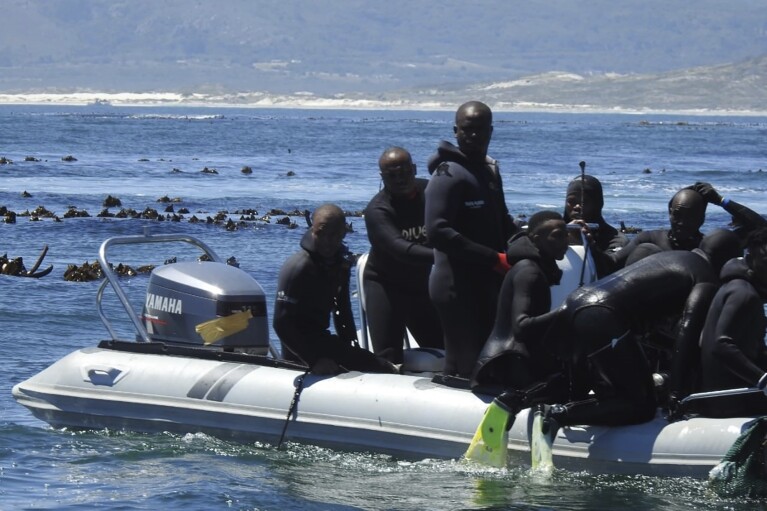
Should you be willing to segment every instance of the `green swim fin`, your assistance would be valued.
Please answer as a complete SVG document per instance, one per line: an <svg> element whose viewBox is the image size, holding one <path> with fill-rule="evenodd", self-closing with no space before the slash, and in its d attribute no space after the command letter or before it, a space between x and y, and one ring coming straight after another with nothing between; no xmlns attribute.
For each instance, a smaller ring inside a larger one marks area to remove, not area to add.
<svg viewBox="0 0 767 511"><path fill-rule="evenodd" d="M530 447L531 451L531 462L533 471L549 473L554 469L552 447L556 431L546 433L544 431L544 411L543 407L536 407L533 411L533 419L531 427L531 443Z"/></svg>
<svg viewBox="0 0 767 511"><path fill-rule="evenodd" d="M508 432L507 425L510 420L514 421L514 417L506 406L495 398L488 407L464 456L468 460L495 467L501 468L506 467L508 451Z"/></svg>

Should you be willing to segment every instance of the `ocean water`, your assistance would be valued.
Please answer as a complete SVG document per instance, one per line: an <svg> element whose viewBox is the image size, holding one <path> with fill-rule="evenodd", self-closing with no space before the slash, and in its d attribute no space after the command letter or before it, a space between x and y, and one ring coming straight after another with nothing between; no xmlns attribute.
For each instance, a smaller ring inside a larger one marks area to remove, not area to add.
<svg viewBox="0 0 767 511"><path fill-rule="evenodd" d="M125 234L184 232L202 239L224 257L232 256L262 284L271 302L280 265L295 250L306 226L302 215L290 216L297 228L263 220L239 220L245 210L260 218L273 209L301 212L332 201L352 213L360 211L381 185L375 162L385 146L400 145L410 149L423 177L427 159L441 139L452 140L452 112L80 106L13 106L0 106L0 155L14 162L0 166L0 205L19 213L16 224L0 223L0 253L22 257L29 268L45 244L50 249L43 265L54 264L53 272L40 280L0 276L0 509L232 509L265 510L580 509L767 509L765 502L716 498L701 480L597 475L556 471L550 479L532 476L524 466L492 471L470 468L455 460L406 460L369 453L355 453L291 444L279 452L271 445L230 443L203 435L150 435L127 432L55 430L34 418L11 397L10 388L76 348L91 346L108 335L95 310L96 283L66 282L63 277L66 266L95 260L100 244L108 237ZM767 214L767 117L498 113L490 153L500 161L509 208L514 215L528 215L542 208L562 209L567 181L579 174L578 161L587 162L587 172L601 178L605 189L605 216L611 223L650 229L667 225L666 202L677 189L697 181L709 181L724 195ZM124 208L165 210L161 197L174 198L174 214L183 207L189 210L178 222L97 217L108 195L119 198ZM133 265L158 264L179 254L176 247L118 248L109 260ZM368 245L362 218L350 216L354 231L346 239L353 252L365 252ZM130 326L115 299L106 298L105 311L117 318L117 330L130 337ZM148 278L142 275L124 281L131 299L140 304ZM712 205L705 229L726 226L729 217ZM236 231L204 220L221 212L238 223ZM41 206L56 214L62 221L21 216ZM70 207L89 213L89 217L63 218ZM242 166L252 167L252 174L241 173ZM218 174L201 173L205 166ZM61 161L69 154L77 161Z"/></svg>

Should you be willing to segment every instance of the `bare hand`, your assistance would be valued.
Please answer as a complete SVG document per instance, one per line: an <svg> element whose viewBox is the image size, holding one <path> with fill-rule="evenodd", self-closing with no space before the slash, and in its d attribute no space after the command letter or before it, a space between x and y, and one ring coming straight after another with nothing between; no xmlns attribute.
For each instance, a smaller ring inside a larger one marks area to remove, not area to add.
<svg viewBox="0 0 767 511"><path fill-rule="evenodd" d="M575 219L570 221L569 225L580 225L581 229L581 235L585 242L591 245L595 243L594 237L589 228L587 223L581 219Z"/></svg>

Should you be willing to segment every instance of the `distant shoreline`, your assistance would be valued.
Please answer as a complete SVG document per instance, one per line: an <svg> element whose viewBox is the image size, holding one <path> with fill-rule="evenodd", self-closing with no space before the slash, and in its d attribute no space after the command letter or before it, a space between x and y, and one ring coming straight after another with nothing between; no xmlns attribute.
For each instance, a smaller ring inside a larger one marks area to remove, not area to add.
<svg viewBox="0 0 767 511"><path fill-rule="evenodd" d="M107 111L111 108L129 107L138 108L168 107L173 108L284 109L321 110L398 111L454 111L457 105L451 101L440 99L414 101L402 99L393 101L349 97L337 98L319 97L308 93L289 95L249 93L217 95L187 94L164 92L140 93L113 93L79 92L75 93L40 93L16 94L0 93L0 106L66 106L91 107L98 111ZM629 115L665 115L711 117L767 117L767 110L698 109L676 109L621 107L608 107L592 105L576 105L521 102L510 103L487 101L494 111L506 113L608 114ZM481 95L476 96L482 101Z"/></svg>

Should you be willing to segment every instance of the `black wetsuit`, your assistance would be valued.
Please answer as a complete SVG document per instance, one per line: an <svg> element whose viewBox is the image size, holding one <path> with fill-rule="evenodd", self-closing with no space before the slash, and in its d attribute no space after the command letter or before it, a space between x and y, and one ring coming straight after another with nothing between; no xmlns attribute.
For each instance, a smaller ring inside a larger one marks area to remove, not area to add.
<svg viewBox="0 0 767 511"><path fill-rule="evenodd" d="M393 197L384 189L374 196L364 211L366 227L371 246L364 272L364 286L367 320L375 353L397 364L403 363L403 342L406 326L421 347L444 348L444 342L440 322L428 293L428 281L434 258L433 250L427 243L425 224L425 198L424 193L428 180L416 179L417 190L413 197L403 198Z"/></svg>
<svg viewBox="0 0 767 511"><path fill-rule="evenodd" d="M767 220L753 210L734 201L728 200L726 204L720 206L731 215L732 219L731 228L740 238L745 246L745 241L749 233L758 228L767 226Z"/></svg>
<svg viewBox="0 0 767 511"><path fill-rule="evenodd" d="M609 258L615 252L621 249L629 243L628 237L605 221L601 213L604 202L603 191L601 185L597 179L586 175L586 188L582 193L599 207L599 217L595 222L599 228L590 232L595 242L590 248L596 268L597 275L600 279L615 270L615 263ZM578 193L583 185L580 181L574 180L568 187L568 193ZM573 220L568 213L566 207L563 213L564 222L569 223Z"/></svg>
<svg viewBox="0 0 767 511"><path fill-rule="evenodd" d="M638 246L645 243L653 244L663 251L672 250L691 250L698 247L704 235L699 232L691 238L684 240L675 239L670 229L657 229L659 230L643 231L634 236L629 243L620 250L610 253L604 253L594 252L593 257L596 265L609 273L624 267ZM728 201L727 205L721 206L733 217L732 229L738 236L744 242L749 233L757 228L767 226L767 220L749 208L733 201Z"/></svg>
<svg viewBox="0 0 767 511"><path fill-rule="evenodd" d="M721 275L723 284L713 299L701 337L702 391L711 391L755 386L767 369L767 356L764 339L766 322L764 314L764 305L767 300L767 289L762 288L750 277L746 263L740 259L733 259L724 266ZM756 394L701 400L699 408L706 415L718 417L761 415L767 414L767 399L762 392Z"/></svg>
<svg viewBox="0 0 767 511"><path fill-rule="evenodd" d="M670 315L679 318L674 368L685 368L688 363L695 361L698 335L716 286L717 277L706 256L698 250L692 251L668 251L649 256L607 277L573 292L567 299L557 319L558 335L562 339L573 336L571 356L575 388L594 390L596 396L567 404L555 418L561 425L584 424L618 425L640 423L653 419L656 409L652 371L636 336L659 322L666 322ZM676 386L683 387L687 378L679 378Z"/></svg>
<svg viewBox="0 0 767 511"><path fill-rule="evenodd" d="M472 378L472 387L498 385L506 389L524 389L535 383L543 380L553 373L562 372L562 363L546 349L541 341L551 322L551 297L550 286L559 284L562 273L554 259L542 255L526 234L520 233L514 237L507 252L507 260L513 267L505 276L498 300L498 305L494 327L479 357Z"/></svg>
<svg viewBox="0 0 767 511"><path fill-rule="evenodd" d="M683 250L687 251L697 248L704 235L700 232L695 236L686 240L675 240L670 229L658 229L656 230L644 231L640 232L631 239L629 243L619 250L612 252L601 252L595 251L592 255L595 261L595 264L608 274L624 267L630 257L638 246L647 243L654 245L662 251Z"/></svg>
<svg viewBox="0 0 767 511"><path fill-rule="evenodd" d="M273 326L282 344L284 357L289 360L300 361L311 367L322 357L330 358L345 369L375 372L391 372L392 367L368 351L356 346L356 329L350 303L349 284L351 263L346 257L346 246L331 260L325 259L314 251L314 244L311 232L307 231L301 241L301 250L290 257L283 265L279 274L277 295L275 300ZM332 314L336 334L331 334L329 327Z"/></svg>
<svg viewBox="0 0 767 511"><path fill-rule="evenodd" d="M428 165L433 174L426 189L426 227L430 242L435 249L435 259L429 282L429 293L439 315L445 336L446 360L444 374L469 378L479 354L493 327L498 293L504 275L493 269L499 261L498 254L506 252L507 242L516 229L508 213L501 178L496 165L487 163L471 164L455 145L443 141Z"/></svg>
<svg viewBox="0 0 767 511"><path fill-rule="evenodd" d="M623 249L629 242L627 236L607 223L601 216L597 222L598 230L591 232L596 244L589 249L593 250L592 254L598 251L610 255ZM603 277L610 273L610 268L601 267L601 262L595 259L596 270L599 278Z"/></svg>

